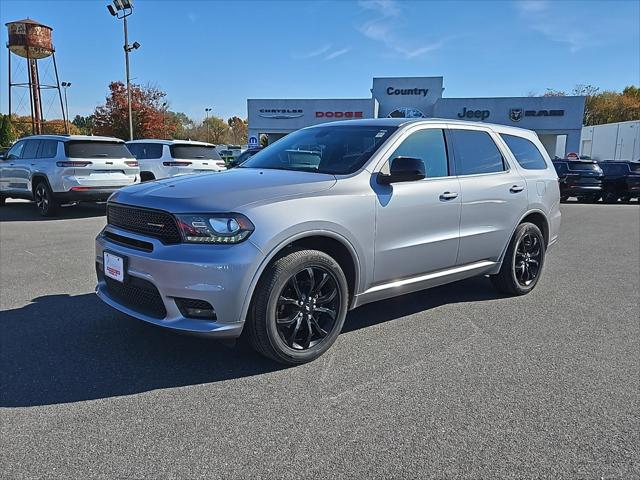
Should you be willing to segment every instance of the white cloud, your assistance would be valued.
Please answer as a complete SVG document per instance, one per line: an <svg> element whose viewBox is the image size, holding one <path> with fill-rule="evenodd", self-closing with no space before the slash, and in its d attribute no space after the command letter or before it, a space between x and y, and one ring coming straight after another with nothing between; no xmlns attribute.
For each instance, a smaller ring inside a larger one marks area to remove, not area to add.
<svg viewBox="0 0 640 480"><path fill-rule="evenodd" d="M314 50L305 53L299 54L294 54L293 57L297 59L308 59L320 56L327 53L331 48L331 44L327 44Z"/></svg>
<svg viewBox="0 0 640 480"><path fill-rule="evenodd" d="M347 53L352 49L350 48L344 48L337 50L330 53L323 59L327 60L332 60L341 56Z"/></svg>
<svg viewBox="0 0 640 480"><path fill-rule="evenodd" d="M523 20L531 29L541 34L549 40L567 45L572 54L587 46L591 46L597 43L594 38L590 37L583 25L576 21L575 17L565 15L558 11L550 2L543 0L529 0L516 2L515 6Z"/></svg>
<svg viewBox="0 0 640 480"><path fill-rule="evenodd" d="M408 59L412 59L423 56L428 53L438 50L448 41L455 37L447 37L436 42L426 43L418 42L414 40L408 40L405 36L398 34L403 22L403 12L400 5L396 2L392 0L367 0L358 2L360 6L363 10L376 13L376 18L370 20L359 26L358 31L363 35L371 40L381 43L388 49L396 54Z"/></svg>

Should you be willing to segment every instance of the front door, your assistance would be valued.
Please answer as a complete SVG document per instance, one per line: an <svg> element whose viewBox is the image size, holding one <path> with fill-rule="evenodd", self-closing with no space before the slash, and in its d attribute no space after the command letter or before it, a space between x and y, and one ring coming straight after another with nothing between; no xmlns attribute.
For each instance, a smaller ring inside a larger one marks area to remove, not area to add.
<svg viewBox="0 0 640 480"><path fill-rule="evenodd" d="M377 195L375 249L374 284L381 284L455 266L458 249L459 237L460 205L459 184L457 178L451 174L443 128L421 128L411 131L401 142L389 157L387 168L395 158L402 156L422 159L426 166L426 179L416 181L395 183L390 186L373 183Z"/></svg>
<svg viewBox="0 0 640 480"><path fill-rule="evenodd" d="M18 164L21 158L26 142L24 140L18 142L12 146L10 150L5 154L5 158L0 163L0 190L6 192L17 191L18 179L18 172L19 166Z"/></svg>

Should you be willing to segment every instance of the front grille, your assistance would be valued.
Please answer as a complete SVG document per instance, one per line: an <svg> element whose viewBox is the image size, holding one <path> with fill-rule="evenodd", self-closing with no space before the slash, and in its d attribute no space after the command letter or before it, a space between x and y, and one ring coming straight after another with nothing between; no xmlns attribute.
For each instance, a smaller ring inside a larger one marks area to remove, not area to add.
<svg viewBox="0 0 640 480"><path fill-rule="evenodd" d="M151 283L145 280L135 277L128 277L125 283L119 282L104 276L99 271L99 276L105 280L108 293L112 298L132 310L151 317L159 319L164 319L167 314L163 301L156 287Z"/></svg>
<svg viewBox="0 0 640 480"><path fill-rule="evenodd" d="M166 244L173 244L180 243L181 237L175 220L173 216L166 212L138 207L134 207L110 203L107 207L107 223L114 226L127 230L156 238Z"/></svg>
<svg viewBox="0 0 640 480"><path fill-rule="evenodd" d="M116 243L148 252L153 252L153 245L152 243L139 240L117 234L108 230L104 230L104 236L114 243Z"/></svg>

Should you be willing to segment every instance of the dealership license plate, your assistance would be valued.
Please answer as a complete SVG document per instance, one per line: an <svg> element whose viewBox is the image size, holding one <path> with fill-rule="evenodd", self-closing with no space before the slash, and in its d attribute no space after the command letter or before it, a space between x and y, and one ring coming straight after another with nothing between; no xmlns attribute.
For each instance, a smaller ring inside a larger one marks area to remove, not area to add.
<svg viewBox="0 0 640 480"><path fill-rule="evenodd" d="M124 261L123 257L118 256L108 252L103 252L104 266L104 274L108 277L115 280L120 282L124 282Z"/></svg>

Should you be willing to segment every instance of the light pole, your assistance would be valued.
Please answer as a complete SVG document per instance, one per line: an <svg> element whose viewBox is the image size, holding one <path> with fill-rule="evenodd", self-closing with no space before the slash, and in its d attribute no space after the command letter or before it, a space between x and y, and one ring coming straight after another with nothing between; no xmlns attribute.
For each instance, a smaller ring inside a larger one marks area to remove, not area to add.
<svg viewBox="0 0 640 480"><path fill-rule="evenodd" d="M71 86L71 82L62 82L61 85L63 87L64 91L65 109L66 113L65 132L67 134L69 134L69 128L70 130L69 123L71 122L70 119L68 104L67 93L67 88Z"/></svg>
<svg viewBox="0 0 640 480"><path fill-rule="evenodd" d="M113 5L107 5L108 10L112 16L123 20L124 32L124 44L126 71L126 82L127 88L128 110L129 132L130 140L133 140L132 100L131 98L130 75L129 54L131 51L140 47L139 43L135 42L130 46L128 42L128 32L127 17L132 14L133 8L133 4L131 0L113 0Z"/></svg>
<svg viewBox="0 0 640 480"><path fill-rule="evenodd" d="M212 108L207 107L206 109L205 107L206 118L205 122L207 127L207 143L209 143L209 130L210 128L208 120L209 116L209 112L213 111L212 110Z"/></svg>

